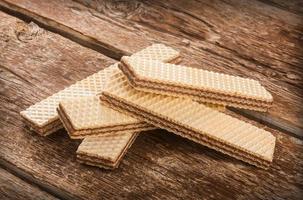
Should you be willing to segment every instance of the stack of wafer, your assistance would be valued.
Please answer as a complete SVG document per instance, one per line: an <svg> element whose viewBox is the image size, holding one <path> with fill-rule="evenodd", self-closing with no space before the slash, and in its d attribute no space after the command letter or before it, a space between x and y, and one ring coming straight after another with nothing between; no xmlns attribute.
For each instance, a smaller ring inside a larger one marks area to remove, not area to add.
<svg viewBox="0 0 303 200"><path fill-rule="evenodd" d="M173 49L161 44L155 44L131 56L122 57L121 62L113 65L61 91L29 108L21 113L27 124L41 135L47 135L64 126L71 139L84 139L77 150L77 158L79 162L108 169L117 168L123 156L134 141L139 132L152 129L161 128L208 147L243 161L262 168L268 168L273 159L275 144L275 138L271 133L223 113L225 106L265 112L270 108L273 100L271 95L258 81L184 66L175 64L179 61L179 53Z"/></svg>
<svg viewBox="0 0 303 200"><path fill-rule="evenodd" d="M98 72L78 82L33 105L21 112L21 115L28 126L40 135L45 136L50 134L64 127L69 135L71 139L84 139L77 150L77 157L80 162L108 169L117 167L119 163L126 151L131 145L135 138L138 132L157 128L152 125L116 111L102 105L97 97L102 92L112 73L119 71L117 63L105 69ZM154 44L132 55L134 57L139 57L148 60L157 60L164 62L179 63L180 54L175 50L162 44ZM116 152L109 156L110 151Z"/></svg>
<svg viewBox="0 0 303 200"><path fill-rule="evenodd" d="M58 111L59 116L67 132L72 139L82 139L89 136L109 135L132 131L134 132L138 132L155 129L155 127L143 121L138 120L128 115L123 114L101 104L101 103L98 97L83 97L78 99L61 101L59 104Z"/></svg>
<svg viewBox="0 0 303 200"><path fill-rule="evenodd" d="M50 134L62 128L62 124L59 119L56 109L60 101L71 99L76 99L82 97L95 96L101 93L107 83L108 79L114 70L117 70L117 64L114 64L84 79L79 81L72 85L35 104L20 113L24 120L27 125L36 132L41 135L45 136ZM148 60L158 60L162 62L171 62L176 63L179 59L179 53L173 49L162 44L154 44L132 55L135 57L139 57Z"/></svg>
<svg viewBox="0 0 303 200"><path fill-rule="evenodd" d="M182 98L140 91L135 89L129 84L127 79L122 72L118 72L112 76L108 89L106 88L100 98L104 105L110 106L112 108L141 120L145 121L157 127L162 128L198 143L259 167L267 168L272 161L275 144L275 137L270 133L247 123L187 98Z"/></svg>

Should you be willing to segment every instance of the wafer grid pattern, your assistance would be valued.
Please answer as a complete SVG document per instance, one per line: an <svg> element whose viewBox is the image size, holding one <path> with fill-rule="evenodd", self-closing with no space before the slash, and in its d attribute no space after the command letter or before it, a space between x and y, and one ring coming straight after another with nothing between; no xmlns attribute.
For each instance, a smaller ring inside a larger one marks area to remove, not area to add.
<svg viewBox="0 0 303 200"><path fill-rule="evenodd" d="M120 104L124 107L120 111L124 110L128 114L132 115L141 119L144 119L149 122L160 128L162 128L195 142L216 150L223 153L256 166L267 169L270 163L271 162L242 152L236 149L231 148L223 143L217 142L213 142L202 136L198 137L196 133L192 133L192 131L179 126L178 124L173 124L172 122L168 122L162 119L162 120L156 117L149 113L145 113L145 112L139 109L130 106L115 102L116 101L112 99L108 101L104 96L102 96L104 103L111 107L112 105L113 109L119 109Z"/></svg>
<svg viewBox="0 0 303 200"><path fill-rule="evenodd" d="M100 158L107 160L109 160L113 162L116 161L132 137L133 137L134 133L130 132L126 133L113 135L104 136L92 137L85 138L78 148L77 153L78 154L82 154L89 155L93 157Z"/></svg>
<svg viewBox="0 0 303 200"><path fill-rule="evenodd" d="M92 96L100 94L106 85L109 75L117 68L117 64L115 64L90 76L85 79L78 82L65 89L60 91L49 97L31 106L25 110L21 112L21 116L27 120L31 126L38 126L33 129L38 130L37 127L41 127L46 126L55 121L59 119L56 110L59 102L66 99L70 99L87 96ZM133 55L138 56L148 59L159 59L162 61L170 61L175 59L179 57L179 53L171 48L166 46L162 44L154 44L139 52ZM49 134L53 131L47 130ZM41 132L42 135L46 133Z"/></svg>
<svg viewBox="0 0 303 200"><path fill-rule="evenodd" d="M61 121L64 127L69 135L71 139L82 139L87 137L98 136L102 136L114 134L119 134L131 131L138 132L144 131L151 130L155 129L155 127L151 125L144 122L140 122L132 124L117 124L113 126L108 126L104 125L97 128L78 129L74 129L71 124L71 122L67 119L66 115L62 111L59 106L57 110ZM118 111L113 110L116 112Z"/></svg>
<svg viewBox="0 0 303 200"><path fill-rule="evenodd" d="M95 96L91 97L85 97L69 100L64 100L59 103L58 112L60 119L62 122L69 135L73 139L77 139L86 137L99 135L119 133L132 130L137 132L141 131L152 130L156 128L154 126L122 113L101 104L99 98ZM225 107L210 104L212 105L206 105L218 110L223 111Z"/></svg>
<svg viewBox="0 0 303 200"><path fill-rule="evenodd" d="M164 88L163 86L160 90L158 87L150 86L143 86L144 84L140 85L133 82L128 78L129 84L135 88L136 89L145 92L153 93L157 94L166 95L183 98L189 98L197 102L202 103L210 107L214 107L218 110L224 111L226 106L236 107L239 108L253 110L257 111L266 112L270 106L270 105L265 104L258 102L253 102L255 103L250 102L246 103L247 102L238 99L235 101L228 101L227 99L221 98L204 97L200 96L199 97L195 96L191 92L179 91L176 88L172 89Z"/></svg>
<svg viewBox="0 0 303 200"><path fill-rule="evenodd" d="M74 84L69 87L64 89L37 103L31 106L26 110L21 112L22 116L34 123L38 126L42 126L54 120L59 119L57 114L56 109L60 101L67 99L73 99L81 97L94 96L100 93L104 88L108 78L112 72L112 71L117 70L117 65L111 65L111 66L92 75Z"/></svg>
<svg viewBox="0 0 303 200"><path fill-rule="evenodd" d="M60 102L60 107L62 107L66 115L69 119L72 124L73 128L78 130L85 129L90 129L99 128L103 126L127 125L130 124L141 123L141 121L127 115L120 113L109 108L105 106L101 105L100 101L98 97L94 96L95 97L89 97L79 98L71 100L68 100Z"/></svg>
<svg viewBox="0 0 303 200"><path fill-rule="evenodd" d="M89 137L84 139L78 148L77 153L77 158L85 162L89 162L89 164L101 167L108 168L117 167L117 166L129 147L130 147L137 136L137 133L131 131L121 134L116 134L107 136Z"/></svg>
<svg viewBox="0 0 303 200"><path fill-rule="evenodd" d="M243 98L263 101L270 102L273 100L271 95L258 81L250 79L218 73L210 71L183 66L159 62L155 60L145 60L138 57L123 57L121 61L135 74L132 74L141 80L157 82L163 84L173 85L185 88L199 89L204 91L208 91L214 93L222 94L226 96L238 96Z"/></svg>
<svg viewBox="0 0 303 200"><path fill-rule="evenodd" d="M152 46L142 50L132 55L131 57L136 57L141 58L147 60L157 60L161 62L172 62L180 56L179 52L173 49L162 44L153 44Z"/></svg>

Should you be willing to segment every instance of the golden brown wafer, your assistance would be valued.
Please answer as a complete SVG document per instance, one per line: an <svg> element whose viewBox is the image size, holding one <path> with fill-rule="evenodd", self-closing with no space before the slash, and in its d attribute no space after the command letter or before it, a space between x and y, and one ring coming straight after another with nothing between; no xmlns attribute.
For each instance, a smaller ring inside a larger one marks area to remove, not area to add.
<svg viewBox="0 0 303 200"><path fill-rule="evenodd" d="M35 131L39 134L44 136L49 134L57 130L62 127L56 111L59 102L63 100L77 98L87 96L94 96L100 94L106 84L107 79L113 70L117 69L117 63L109 67L94 74L70 86L35 104L20 113L24 119L27 125L28 125ZM165 62L168 61L176 61L180 53L171 48L162 44L154 44L137 53L133 54L133 56L139 56L146 59L158 59Z"/></svg>
<svg viewBox="0 0 303 200"><path fill-rule="evenodd" d="M60 101L58 111L59 116L65 128L72 139L79 139L94 135L94 136L117 133L133 131L133 132L137 132L155 129L155 127L145 122L141 121L112 109L102 105L97 95L92 97L84 97L76 99Z"/></svg>
<svg viewBox="0 0 303 200"><path fill-rule="evenodd" d="M112 70L117 69L117 65L111 65L111 66L92 75L74 84L69 87L64 89L41 101L28 108L20 113L21 115L30 126L41 135L47 135L63 127L59 119L56 110L56 108L61 100L70 99L81 97L90 96L94 96L102 91L105 86L107 79L110 75Z"/></svg>
<svg viewBox="0 0 303 200"><path fill-rule="evenodd" d="M215 110L186 98L180 98L143 92L136 90L128 84L127 79L121 72L118 72L111 77L109 87L104 90L100 98L104 104L109 105L113 108L124 112L136 118L172 132L199 143L241 160L260 167L267 168L272 161L275 145L275 138L271 133L235 118Z"/></svg>
<svg viewBox="0 0 303 200"><path fill-rule="evenodd" d="M217 73L205 70L183 66L159 62L155 60L146 60L139 57L122 57L119 67L127 77L131 85L137 89L160 94L165 94L173 96L187 96L199 102L205 102L230 106L262 111L268 110L272 103L272 96L258 81L240 77Z"/></svg>
<svg viewBox="0 0 303 200"><path fill-rule="evenodd" d="M90 137L84 139L78 148L77 153L77 160L83 163L104 168L109 169L117 168L122 158L125 154L128 148L130 147L137 136L138 133L129 131L121 134L107 135L106 136Z"/></svg>
<svg viewBox="0 0 303 200"><path fill-rule="evenodd" d="M90 136L95 136L99 135L121 133L121 132L130 131L138 132L155 129L157 128L145 122L121 113L115 110L101 104L99 99L96 95L92 97L83 97L75 99L61 101L58 107L58 111L59 117L68 133L71 139L81 139ZM223 106L211 105L210 104L206 106L208 106L221 111L225 111Z"/></svg>

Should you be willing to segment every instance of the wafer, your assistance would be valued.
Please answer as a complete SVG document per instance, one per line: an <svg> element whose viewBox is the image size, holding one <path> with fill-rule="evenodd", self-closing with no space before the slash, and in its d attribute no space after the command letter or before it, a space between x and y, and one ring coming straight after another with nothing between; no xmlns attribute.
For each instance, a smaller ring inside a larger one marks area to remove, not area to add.
<svg viewBox="0 0 303 200"><path fill-rule="evenodd" d="M72 139L81 139L90 136L95 136L99 135L121 133L121 132L130 131L138 132L155 129L155 127L145 122L119 112L101 104L99 99L96 95L91 97L83 97L75 99L70 99L61 101L57 109L60 119L63 125ZM211 104L206 105L221 111L225 110L224 106L220 106Z"/></svg>
<svg viewBox="0 0 303 200"><path fill-rule="evenodd" d="M113 74L109 83L109 87L105 89L100 97L102 103L112 108L128 114L138 119L167 130L213 149L259 167L267 168L273 160L273 156L275 145L275 137L270 133L238 119L225 114L193 101L188 98L181 98L139 91L130 86L126 78L121 71Z"/></svg>
<svg viewBox="0 0 303 200"><path fill-rule="evenodd" d="M77 155L77 160L82 163L103 168L110 169L117 168L122 158L126 153L128 148L130 147L137 136L136 132L129 131L124 133L104 136L92 137L85 138L80 145L76 153Z"/></svg>
<svg viewBox="0 0 303 200"><path fill-rule="evenodd" d="M96 95L92 97L84 97L75 99L60 101L58 108L58 113L63 125L72 139L79 139L84 138L90 136L95 136L109 134L117 134L130 131L137 132L155 129L155 127L143 121L141 121L112 109L101 104L99 99Z"/></svg>
<svg viewBox="0 0 303 200"><path fill-rule="evenodd" d="M90 96L94 96L100 94L106 84L107 80L109 76L113 70L117 69L117 63L109 67L94 74L64 89L41 101L31 106L25 110L20 113L24 119L26 124L36 132L41 135L47 135L52 133L63 127L57 115L56 109L60 101L67 99L72 99L80 97ZM157 59L161 61L168 62L177 62L179 57L179 52L178 52L171 48L162 44L154 44L132 55L135 56L139 56L144 59Z"/></svg>
<svg viewBox="0 0 303 200"><path fill-rule="evenodd" d="M250 79L213 72L205 70L172 64L159 62L160 61L142 59L139 57L131 57L123 56L119 67L127 77L130 84L135 88L143 91L174 96L186 96L198 102L204 102L247 109L261 111L267 111L272 103L272 96L258 81Z"/></svg>

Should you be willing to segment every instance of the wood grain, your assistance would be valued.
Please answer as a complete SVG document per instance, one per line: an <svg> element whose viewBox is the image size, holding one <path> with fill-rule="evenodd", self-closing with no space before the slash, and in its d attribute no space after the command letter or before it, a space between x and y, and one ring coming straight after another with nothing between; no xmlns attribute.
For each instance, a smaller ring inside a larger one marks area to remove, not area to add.
<svg viewBox="0 0 303 200"><path fill-rule="evenodd" d="M227 2L217 1L154 1L150 3L146 1L107 1L79 0L84 6L74 2L57 0L51 1L43 1L33 0L29 2L24 0L4 0L0 4L4 7L32 18L45 26L50 27L72 38L76 38L85 44L99 46L107 51L100 51L113 58L118 58L122 55L132 53L156 41L166 43L180 49L185 58L183 63L192 66L257 79L274 95L274 105L268 114L238 110L232 110L238 113L248 116L271 127L303 137L303 109L299 105L303 102L302 75L303 50L302 39L303 34L302 15L296 11L292 12L293 5L283 4L283 10L278 6L257 1L231 1Z"/></svg>
<svg viewBox="0 0 303 200"><path fill-rule="evenodd" d="M303 2L299 0L293 1L275 0L258 0L260 1L271 6L284 10L288 12L291 12L295 14L302 15L303 15Z"/></svg>
<svg viewBox="0 0 303 200"><path fill-rule="evenodd" d="M302 175L303 167L303 145L302 141L253 121L249 122L266 129L277 136L277 145L273 164L268 171L259 169L164 131L159 130L141 134L135 142L117 170L110 171L83 165L76 162L75 154L79 141L70 140L64 130L60 131L48 137L41 137L27 129L21 119L19 112L29 105L40 99L89 74L110 64L113 60L93 51L72 42L60 36L42 29L33 24L27 24L15 18L0 12L0 33L0 56L1 69L0 78L1 83L0 99L0 164L12 170L20 176L63 199L104 199L115 198L138 199L257 199L299 199L303 194L303 179Z"/></svg>
<svg viewBox="0 0 303 200"><path fill-rule="evenodd" d="M10 199L19 200L29 199L44 200L56 200L57 198L51 195L37 187L28 183L5 170L1 168L0 169L0 198L3 200L12 200Z"/></svg>

